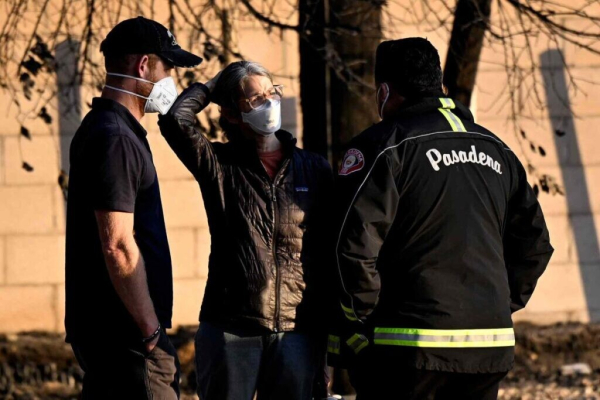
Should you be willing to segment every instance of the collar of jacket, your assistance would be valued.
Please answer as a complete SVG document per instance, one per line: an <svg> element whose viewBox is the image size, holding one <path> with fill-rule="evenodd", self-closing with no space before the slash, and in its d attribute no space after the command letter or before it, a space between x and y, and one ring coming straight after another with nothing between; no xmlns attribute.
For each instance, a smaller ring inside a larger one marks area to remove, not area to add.
<svg viewBox="0 0 600 400"><path fill-rule="evenodd" d="M297 139L293 137L291 133L284 130L278 130L275 134L277 138L280 142L282 144L282 148L286 156L289 157L295 148L297 143ZM242 154L256 154L256 151L248 151L255 148L255 144L252 140L241 137L230 143L236 148L236 151Z"/></svg>
<svg viewBox="0 0 600 400"><path fill-rule="evenodd" d="M238 160L250 167L257 170L263 171L264 168L260 162L257 151L255 149L255 144L252 140L241 137L231 142L230 142ZM284 155L284 159L291 158L293 155L296 148L297 140L291 133L284 130L280 130L275 133L277 139L281 142Z"/></svg>
<svg viewBox="0 0 600 400"><path fill-rule="evenodd" d="M394 113L392 118L403 118L401 117L416 115L433 111L443 107L439 99L448 97L441 92L439 93L435 93L417 98L406 100L398 110ZM471 112L468 108L458 101L453 99L456 106L452 111L461 118L469 121L474 122L474 118Z"/></svg>

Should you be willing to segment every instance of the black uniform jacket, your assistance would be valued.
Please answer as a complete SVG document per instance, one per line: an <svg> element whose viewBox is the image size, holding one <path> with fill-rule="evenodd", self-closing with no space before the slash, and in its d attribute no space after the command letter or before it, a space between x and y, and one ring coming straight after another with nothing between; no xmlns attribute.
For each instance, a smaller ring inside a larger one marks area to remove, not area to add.
<svg viewBox="0 0 600 400"><path fill-rule="evenodd" d="M371 127L352 140L341 167L337 185L340 220L336 235L336 261L341 283L341 306L347 320L359 327L377 351L383 349L387 355L396 354L396 362L423 369L463 372L505 372L513 365L514 347L511 313L525 307L553 251L540 205L526 178L526 172L514 153L494 134L475 123L469 110L448 98L428 97L405 105L394 116ZM355 348L360 341L350 340L350 346Z"/></svg>

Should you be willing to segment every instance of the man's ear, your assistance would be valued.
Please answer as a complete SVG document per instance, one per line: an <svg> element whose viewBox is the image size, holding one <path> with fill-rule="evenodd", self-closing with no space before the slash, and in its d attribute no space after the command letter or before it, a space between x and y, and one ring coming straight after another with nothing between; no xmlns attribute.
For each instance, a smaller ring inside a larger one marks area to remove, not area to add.
<svg viewBox="0 0 600 400"><path fill-rule="evenodd" d="M378 84L377 93L377 101L380 105L385 101L386 97L389 97L389 91L390 89L388 84L384 82L382 82Z"/></svg>
<svg viewBox="0 0 600 400"><path fill-rule="evenodd" d="M135 67L136 72L137 76L141 77L141 78L149 80L151 74L149 62L149 56L147 55L142 55L141 57L137 59Z"/></svg>
<svg viewBox="0 0 600 400"><path fill-rule="evenodd" d="M240 116L239 112L235 112L233 109L223 107L221 110L222 115L229 123L234 124L241 124L242 122L241 116Z"/></svg>

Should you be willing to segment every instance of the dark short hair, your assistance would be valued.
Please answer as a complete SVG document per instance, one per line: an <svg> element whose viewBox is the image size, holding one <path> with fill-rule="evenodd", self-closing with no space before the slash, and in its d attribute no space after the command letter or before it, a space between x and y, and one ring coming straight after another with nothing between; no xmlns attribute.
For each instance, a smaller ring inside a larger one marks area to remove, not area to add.
<svg viewBox="0 0 600 400"><path fill-rule="evenodd" d="M135 54L128 54L126 55L113 55L105 57L105 68L107 72L124 73L129 73L132 66L138 59L139 55Z"/></svg>
<svg viewBox="0 0 600 400"><path fill-rule="evenodd" d="M137 61L139 57L144 54L124 54L122 55L107 55L105 58L105 68L107 72L110 72L126 74L129 73L132 67ZM153 69L159 59L164 63L168 67L173 67L172 63L155 54L148 54L149 59L148 62L150 69Z"/></svg>
<svg viewBox="0 0 600 400"><path fill-rule="evenodd" d="M442 89L442 74L440 58L436 49L428 40L423 38L415 37L382 42L378 47L376 52L375 77L377 84L386 82L405 97L412 97L432 93L439 93Z"/></svg>

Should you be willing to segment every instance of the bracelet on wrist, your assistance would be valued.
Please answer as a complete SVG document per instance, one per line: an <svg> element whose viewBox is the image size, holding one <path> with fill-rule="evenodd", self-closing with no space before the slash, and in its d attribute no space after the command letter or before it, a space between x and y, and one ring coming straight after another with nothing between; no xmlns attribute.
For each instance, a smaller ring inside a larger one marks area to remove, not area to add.
<svg viewBox="0 0 600 400"><path fill-rule="evenodd" d="M142 343L145 344L146 344L152 341L160 334L161 328L162 328L160 323L159 323L157 328L156 329L150 336L143 338L142 339Z"/></svg>

